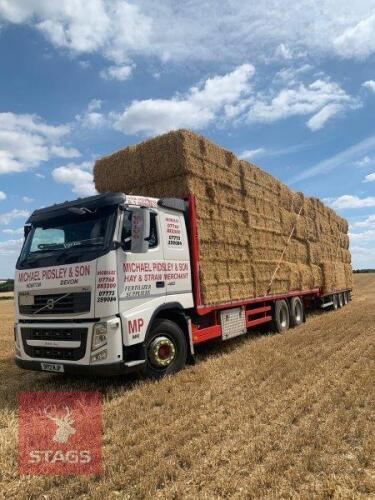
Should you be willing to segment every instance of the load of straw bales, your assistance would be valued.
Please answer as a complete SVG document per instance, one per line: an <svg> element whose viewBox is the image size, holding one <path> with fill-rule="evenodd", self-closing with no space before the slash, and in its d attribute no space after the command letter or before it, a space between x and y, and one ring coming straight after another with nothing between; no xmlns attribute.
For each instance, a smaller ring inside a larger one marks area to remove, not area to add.
<svg viewBox="0 0 375 500"><path fill-rule="evenodd" d="M295 289L304 290L319 287L328 292L352 287L352 275L347 222L317 199L304 197L302 193L293 192L285 185L253 164L238 159L234 154L187 130L180 130L165 134L119 151L96 162L94 170L95 187L100 192L115 191L153 197L185 197L189 192L196 195L200 256L200 271L202 299L206 305L259 296L280 293Z"/></svg>

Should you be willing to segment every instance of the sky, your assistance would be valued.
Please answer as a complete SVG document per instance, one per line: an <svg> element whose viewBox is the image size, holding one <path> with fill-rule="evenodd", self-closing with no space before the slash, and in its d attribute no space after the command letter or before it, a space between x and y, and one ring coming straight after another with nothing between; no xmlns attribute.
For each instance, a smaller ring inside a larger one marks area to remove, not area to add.
<svg viewBox="0 0 375 500"><path fill-rule="evenodd" d="M188 128L200 133L244 159L252 161L297 191L320 198L348 220L354 269L375 266L375 0L358 0L354 3L337 0L265 0L261 2L237 0L140 1L111 0L0 0L0 278L12 277L23 238L23 225L29 214L36 208L95 193L92 177L92 168L96 158L171 129Z"/></svg>

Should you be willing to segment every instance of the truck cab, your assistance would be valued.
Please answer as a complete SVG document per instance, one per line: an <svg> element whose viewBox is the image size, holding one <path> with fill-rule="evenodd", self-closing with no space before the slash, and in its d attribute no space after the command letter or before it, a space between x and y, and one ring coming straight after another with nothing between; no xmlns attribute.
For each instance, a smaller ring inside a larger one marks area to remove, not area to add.
<svg viewBox="0 0 375 500"><path fill-rule="evenodd" d="M16 321L15 326L15 359L18 366L25 369L59 372L113 375L137 369L143 370L147 376L157 377L180 369L193 353L189 312L194 306L193 298L189 244L185 201L175 199L158 199L114 193L107 193L35 210L26 223L24 243L16 265L15 288Z"/></svg>

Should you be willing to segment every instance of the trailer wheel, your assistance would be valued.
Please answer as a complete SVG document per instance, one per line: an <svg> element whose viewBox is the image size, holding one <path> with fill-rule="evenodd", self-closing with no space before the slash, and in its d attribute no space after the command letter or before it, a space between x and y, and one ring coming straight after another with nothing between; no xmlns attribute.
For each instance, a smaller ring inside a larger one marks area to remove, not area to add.
<svg viewBox="0 0 375 500"><path fill-rule="evenodd" d="M344 305L347 305L349 301L349 292L344 292L343 296L344 298Z"/></svg>
<svg viewBox="0 0 375 500"><path fill-rule="evenodd" d="M289 309L286 300L279 300L275 302L273 314L273 328L276 332L281 333L286 332L289 328L290 320Z"/></svg>
<svg viewBox="0 0 375 500"><path fill-rule="evenodd" d="M303 323L304 319L304 308L302 300L298 297L293 297L290 301L290 327L294 327L298 326Z"/></svg>
<svg viewBox="0 0 375 500"><path fill-rule="evenodd" d="M341 308L344 306L344 300L343 293L339 293L338 296L338 307Z"/></svg>
<svg viewBox="0 0 375 500"><path fill-rule="evenodd" d="M338 298L337 294L334 294L332 297L332 301L333 303L332 308L333 310L337 310L338 308Z"/></svg>
<svg viewBox="0 0 375 500"><path fill-rule="evenodd" d="M186 363L187 355L187 343L184 333L178 325L170 320L166 319L157 319L154 323L145 341L146 362L142 369L143 375L148 378L158 379L168 374L174 373L183 369Z"/></svg>

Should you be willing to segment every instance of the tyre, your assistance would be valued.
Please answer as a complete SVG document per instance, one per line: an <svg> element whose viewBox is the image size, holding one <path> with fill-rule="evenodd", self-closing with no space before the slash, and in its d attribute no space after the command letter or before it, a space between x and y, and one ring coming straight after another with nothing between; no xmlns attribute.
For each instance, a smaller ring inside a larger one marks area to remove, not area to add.
<svg viewBox="0 0 375 500"><path fill-rule="evenodd" d="M339 293L338 296L338 307L341 308L344 306L344 300L343 293Z"/></svg>
<svg viewBox="0 0 375 500"><path fill-rule="evenodd" d="M349 292L344 292L343 297L344 295L344 305L347 305L349 301Z"/></svg>
<svg viewBox="0 0 375 500"><path fill-rule="evenodd" d="M285 300L277 300L274 306L273 319L273 328L275 332L282 333L289 329L290 319L288 304Z"/></svg>
<svg viewBox="0 0 375 500"><path fill-rule="evenodd" d="M304 306L302 300L298 297L293 297L290 301L290 326L292 327L299 326L304 320Z"/></svg>
<svg viewBox="0 0 375 500"><path fill-rule="evenodd" d="M142 373L145 377L155 379L160 378L168 374L174 373L183 369L186 363L187 355L187 344L185 336L180 327L175 323L167 319L157 319L154 323L145 341L146 362L142 369Z"/></svg>
<svg viewBox="0 0 375 500"><path fill-rule="evenodd" d="M337 310L338 308L338 297L335 293L332 297L333 304L332 307L333 310Z"/></svg>

